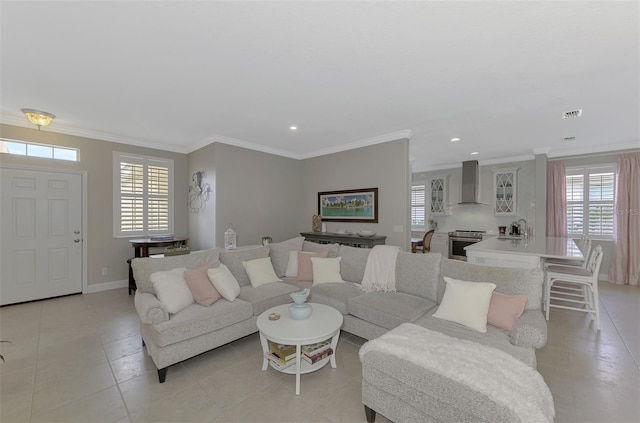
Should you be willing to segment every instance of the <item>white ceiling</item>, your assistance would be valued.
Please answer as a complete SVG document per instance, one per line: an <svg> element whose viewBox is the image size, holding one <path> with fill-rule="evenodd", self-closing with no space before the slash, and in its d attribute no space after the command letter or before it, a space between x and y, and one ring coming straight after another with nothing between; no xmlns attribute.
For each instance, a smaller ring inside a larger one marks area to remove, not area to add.
<svg viewBox="0 0 640 423"><path fill-rule="evenodd" d="M486 163L548 151L551 156L640 147L640 13L638 1L386 2L140 2L61 2L1 1L1 122L29 127L19 109L32 107L58 115L48 130L187 153L216 140L292 157L303 158L410 135L414 171L440 168L474 158ZM562 113L574 109L584 109L582 118L562 120ZM448 142L451 137L462 137L461 143ZM561 138L575 136L572 142L561 142ZM298 125L298 132L290 132L289 125Z"/></svg>

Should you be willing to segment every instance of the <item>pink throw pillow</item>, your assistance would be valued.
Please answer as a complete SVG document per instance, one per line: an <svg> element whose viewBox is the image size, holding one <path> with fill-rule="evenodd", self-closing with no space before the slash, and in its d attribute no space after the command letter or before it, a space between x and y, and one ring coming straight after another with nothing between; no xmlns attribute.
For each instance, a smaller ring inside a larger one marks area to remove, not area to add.
<svg viewBox="0 0 640 423"><path fill-rule="evenodd" d="M517 320L523 313L527 300L527 296L523 295L508 296L494 291L492 295L487 317L487 323L499 328L509 335Z"/></svg>
<svg viewBox="0 0 640 423"><path fill-rule="evenodd" d="M298 252L298 272L297 281L313 281L313 269L311 259L312 257L327 258L329 251L325 251L318 253Z"/></svg>
<svg viewBox="0 0 640 423"><path fill-rule="evenodd" d="M196 269L190 270L186 270L184 274L185 280L196 302L201 305L208 307L212 305L216 301L223 297L220 294L215 288L208 277L207 270L210 266L209 262Z"/></svg>

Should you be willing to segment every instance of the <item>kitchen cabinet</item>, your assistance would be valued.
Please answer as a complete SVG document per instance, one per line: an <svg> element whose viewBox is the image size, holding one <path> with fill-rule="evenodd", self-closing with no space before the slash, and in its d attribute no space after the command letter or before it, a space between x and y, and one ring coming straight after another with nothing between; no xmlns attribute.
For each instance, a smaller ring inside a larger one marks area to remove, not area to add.
<svg viewBox="0 0 640 423"><path fill-rule="evenodd" d="M517 172L519 168L507 168L494 170L494 191L493 195L494 211L496 215L507 216L513 216L517 215Z"/></svg>
<svg viewBox="0 0 640 423"><path fill-rule="evenodd" d="M449 242L448 237L448 233L444 232L435 232L431 240L430 249L430 253L439 253L443 255L443 257L448 258Z"/></svg>
<svg viewBox="0 0 640 423"><path fill-rule="evenodd" d="M445 215L446 207L448 196L448 176L434 176L429 180L428 191L429 206L428 210L431 215Z"/></svg>

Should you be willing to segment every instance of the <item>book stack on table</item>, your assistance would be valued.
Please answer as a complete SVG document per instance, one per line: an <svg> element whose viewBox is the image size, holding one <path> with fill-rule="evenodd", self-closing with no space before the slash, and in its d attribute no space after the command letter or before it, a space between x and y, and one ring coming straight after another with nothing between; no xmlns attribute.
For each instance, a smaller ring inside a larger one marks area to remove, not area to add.
<svg viewBox="0 0 640 423"><path fill-rule="evenodd" d="M313 364L333 354L333 350L331 346L330 340L326 340L321 342L313 344L303 345L302 348L302 359L306 361L311 364Z"/></svg>
<svg viewBox="0 0 640 423"><path fill-rule="evenodd" d="M269 352L265 353L265 357L269 360L276 369L281 370L285 369L296 363L296 347L292 345L286 345L268 341L269 348ZM333 350L331 347L330 339L322 342L301 346L301 359L309 363L313 364L333 354Z"/></svg>
<svg viewBox="0 0 640 423"><path fill-rule="evenodd" d="M271 362L273 366L279 370L282 370L296 363L296 347L291 345L287 345L275 343L276 342L269 341L269 352L265 353L265 357Z"/></svg>

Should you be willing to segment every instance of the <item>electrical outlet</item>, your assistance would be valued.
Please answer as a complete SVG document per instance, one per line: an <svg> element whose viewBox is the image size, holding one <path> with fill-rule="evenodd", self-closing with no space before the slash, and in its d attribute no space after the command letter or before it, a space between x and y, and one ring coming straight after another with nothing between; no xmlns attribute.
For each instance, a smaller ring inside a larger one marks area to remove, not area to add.
<svg viewBox="0 0 640 423"><path fill-rule="evenodd" d="M108 269L107 267L103 267L101 271L102 276L106 276L108 273Z"/></svg>
<svg viewBox="0 0 640 423"><path fill-rule="evenodd" d="M394 225L394 232L398 233L402 233L403 231L403 226L401 225Z"/></svg>

